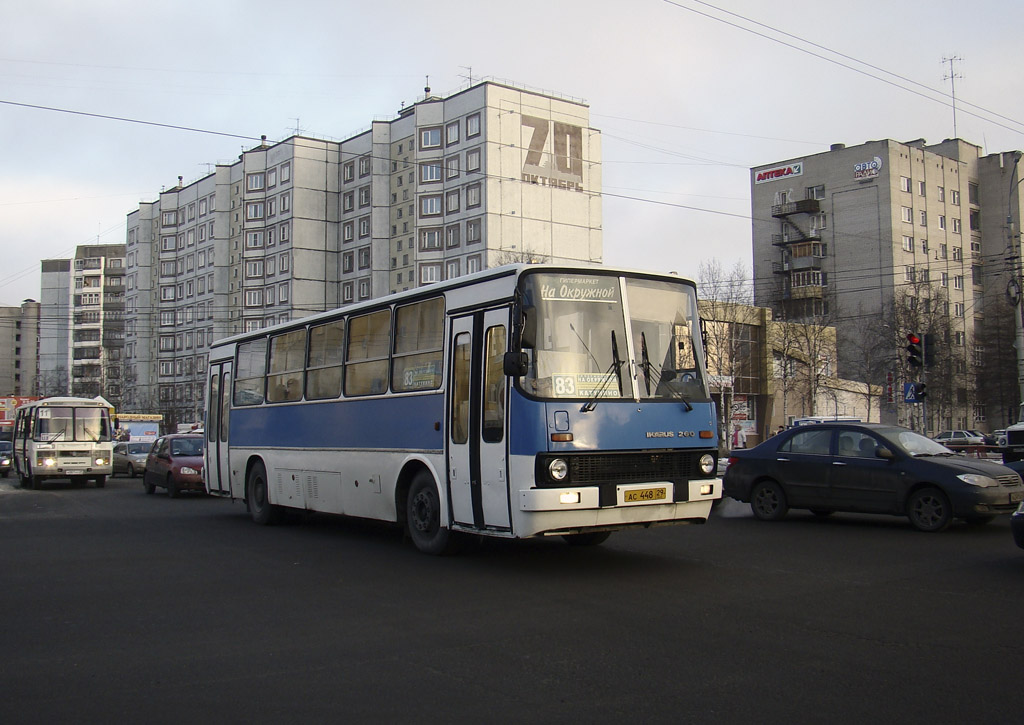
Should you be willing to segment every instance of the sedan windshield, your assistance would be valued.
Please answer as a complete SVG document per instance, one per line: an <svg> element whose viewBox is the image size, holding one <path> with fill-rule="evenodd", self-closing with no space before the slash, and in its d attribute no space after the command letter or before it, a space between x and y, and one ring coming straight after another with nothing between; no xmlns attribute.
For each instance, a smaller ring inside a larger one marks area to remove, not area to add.
<svg viewBox="0 0 1024 725"><path fill-rule="evenodd" d="M918 433L907 430L902 430L886 436L906 452L913 456L954 454L951 450L945 446Z"/></svg>

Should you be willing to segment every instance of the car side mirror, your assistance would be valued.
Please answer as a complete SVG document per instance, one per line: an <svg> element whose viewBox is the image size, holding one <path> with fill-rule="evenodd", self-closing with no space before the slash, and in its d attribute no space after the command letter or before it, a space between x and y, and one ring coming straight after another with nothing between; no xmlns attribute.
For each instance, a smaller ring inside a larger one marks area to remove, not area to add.
<svg viewBox="0 0 1024 725"><path fill-rule="evenodd" d="M895 457L894 453L888 448L883 446L879 446L876 450L876 457L881 458L887 460L893 460Z"/></svg>

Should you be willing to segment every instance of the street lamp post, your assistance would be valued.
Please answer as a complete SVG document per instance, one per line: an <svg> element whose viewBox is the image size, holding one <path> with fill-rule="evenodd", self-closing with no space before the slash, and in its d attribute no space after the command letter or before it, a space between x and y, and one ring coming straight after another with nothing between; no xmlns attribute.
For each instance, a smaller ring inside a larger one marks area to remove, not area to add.
<svg viewBox="0 0 1024 725"><path fill-rule="evenodd" d="M1013 167L1010 173L1010 184L1008 194L1007 219L1008 243L1010 254L1015 260L1013 275L1008 288L1008 293L1011 304L1017 307L1018 313L1014 315L1015 319L1016 342L1015 342L1020 400L1024 402L1024 300L1022 300L1021 267L1021 248L1018 236L1014 233L1013 210L1013 196L1021 180L1014 181L1018 171L1018 165L1022 155L1022 151L1013 151Z"/></svg>

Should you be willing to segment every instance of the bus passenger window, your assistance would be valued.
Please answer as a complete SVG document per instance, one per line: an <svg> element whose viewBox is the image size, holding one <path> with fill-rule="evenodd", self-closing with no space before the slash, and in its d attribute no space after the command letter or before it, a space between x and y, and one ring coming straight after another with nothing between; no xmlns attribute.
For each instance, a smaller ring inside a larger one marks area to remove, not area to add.
<svg viewBox="0 0 1024 725"><path fill-rule="evenodd" d="M456 338L454 345L452 379L452 403L450 427L451 442L458 444L465 444L468 440L469 421L470 365L470 334L461 332Z"/></svg>
<svg viewBox="0 0 1024 725"><path fill-rule="evenodd" d="M506 332L504 326L496 326L488 329L486 335L486 350L484 374L482 434L483 442L496 443L503 439L504 423L505 389L506 379L503 372L503 359L506 348Z"/></svg>

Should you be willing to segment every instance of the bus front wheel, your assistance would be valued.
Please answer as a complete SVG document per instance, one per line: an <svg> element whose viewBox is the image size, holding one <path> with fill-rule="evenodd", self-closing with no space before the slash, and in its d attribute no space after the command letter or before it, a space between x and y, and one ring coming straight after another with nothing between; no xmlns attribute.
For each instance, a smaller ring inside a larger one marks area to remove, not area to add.
<svg viewBox="0 0 1024 725"><path fill-rule="evenodd" d="M280 515L280 509L269 502L269 489L265 467L262 462L257 462L252 467L249 473L246 494L246 503L251 516L254 522L261 525L270 525L278 522Z"/></svg>
<svg viewBox="0 0 1024 725"><path fill-rule="evenodd" d="M406 519L409 535L417 549L425 554L442 555L454 553L457 547L457 535L441 525L441 509L439 496L432 476L427 471L421 471L414 476L408 494L406 508Z"/></svg>

